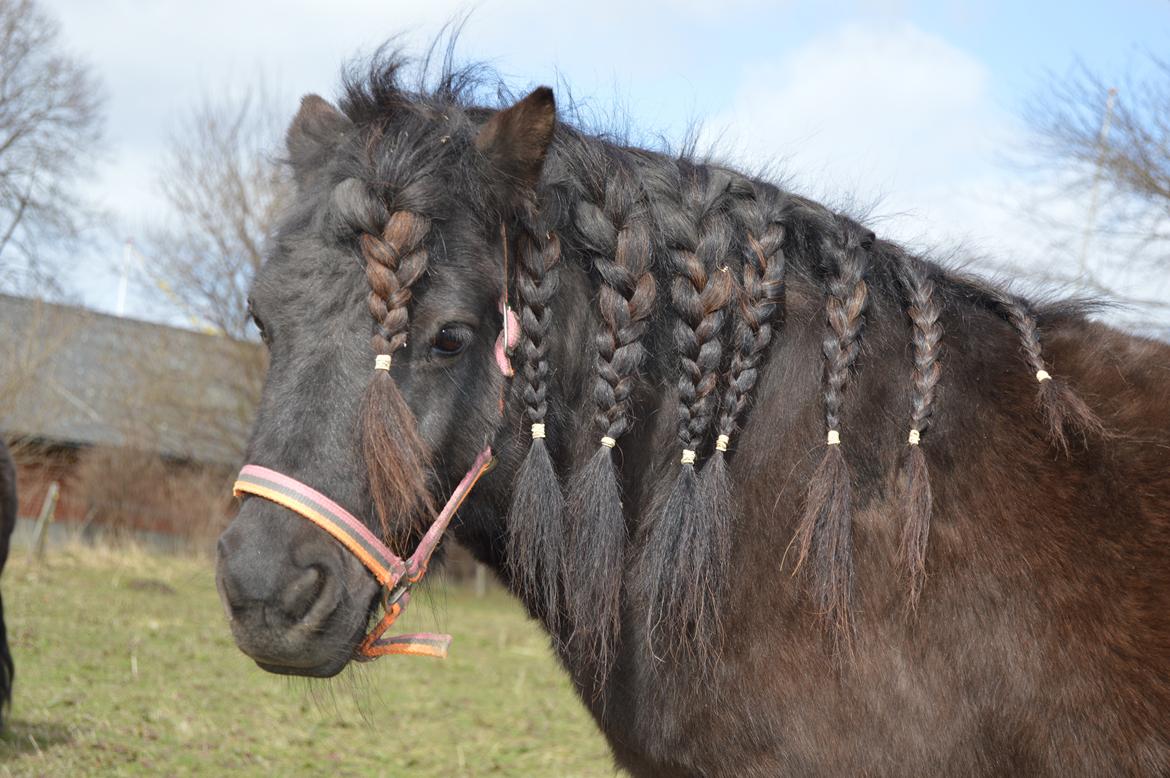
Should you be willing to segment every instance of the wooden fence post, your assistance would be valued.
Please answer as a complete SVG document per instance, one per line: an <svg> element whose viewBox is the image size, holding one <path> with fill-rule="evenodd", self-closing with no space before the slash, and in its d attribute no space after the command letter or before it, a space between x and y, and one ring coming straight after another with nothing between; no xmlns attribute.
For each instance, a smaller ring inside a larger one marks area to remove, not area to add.
<svg viewBox="0 0 1170 778"><path fill-rule="evenodd" d="M34 528L32 542L30 546L30 559L34 557L40 561L44 556L48 524L53 521L60 492L58 481L53 481L49 486L39 515Z"/></svg>
<svg viewBox="0 0 1170 778"><path fill-rule="evenodd" d="M485 596L487 579L486 569L484 565L477 562L475 565L475 575L474 579L475 583L474 591L477 598L481 598Z"/></svg>

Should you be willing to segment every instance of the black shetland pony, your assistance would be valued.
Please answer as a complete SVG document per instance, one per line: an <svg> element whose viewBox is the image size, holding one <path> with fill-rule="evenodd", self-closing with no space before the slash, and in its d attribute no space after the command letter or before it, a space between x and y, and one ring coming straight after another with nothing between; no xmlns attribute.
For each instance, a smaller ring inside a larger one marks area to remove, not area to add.
<svg viewBox="0 0 1170 778"><path fill-rule="evenodd" d="M712 163L625 147L558 121L551 90L541 88L502 111L474 105L475 74L448 69L433 88L405 86L401 60L381 57L366 74L350 76L339 108L306 96L286 138L298 192L253 287L252 310L272 359L249 459L311 485L365 520L402 553L412 549L430 516L487 442L501 459L464 505L453 531L539 618L622 767L639 776L912 775L1170 775L1170 347L1094 324L1075 304L1040 305L909 254L850 219L765 182ZM220 541L218 580L238 646L271 672L331 676L348 664L378 597L378 586L359 561L313 524L266 500L248 499ZM521 317L516 376L505 379L492 359L505 291ZM376 353L393 355L391 370L374 370Z"/></svg>
<svg viewBox="0 0 1170 778"><path fill-rule="evenodd" d="M10 538L16 524L18 510L15 467L7 447L0 440L0 572L2 572L9 553ZM2 595L0 597L0 729L3 729L3 710L11 701L11 695L15 672L14 665L7 639L7 633L4 619Z"/></svg>

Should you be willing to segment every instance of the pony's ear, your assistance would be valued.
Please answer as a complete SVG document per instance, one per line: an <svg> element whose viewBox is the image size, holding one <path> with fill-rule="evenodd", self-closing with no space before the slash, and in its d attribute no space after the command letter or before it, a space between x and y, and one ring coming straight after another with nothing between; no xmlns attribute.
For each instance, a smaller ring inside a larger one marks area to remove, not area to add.
<svg viewBox="0 0 1170 778"><path fill-rule="evenodd" d="M298 185L303 185L311 174L337 146L343 133L352 126L351 121L327 101L315 94L308 94L302 98L301 105L288 130L286 140L289 156Z"/></svg>
<svg viewBox="0 0 1170 778"><path fill-rule="evenodd" d="M475 146L488 160L493 176L499 176L498 188L515 196L530 192L538 182L547 151L552 139L556 122L555 102L552 89L540 87L514 105L497 113L486 122L476 137Z"/></svg>

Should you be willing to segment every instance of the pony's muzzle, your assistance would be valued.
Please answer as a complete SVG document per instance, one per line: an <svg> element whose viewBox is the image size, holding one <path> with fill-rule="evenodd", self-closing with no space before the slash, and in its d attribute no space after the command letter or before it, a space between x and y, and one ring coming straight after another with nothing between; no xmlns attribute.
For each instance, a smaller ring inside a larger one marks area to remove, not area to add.
<svg viewBox="0 0 1170 778"><path fill-rule="evenodd" d="M230 527L221 536L218 543L217 586L238 647L264 669L276 673L318 676L333 676L345 666L364 631L371 601L378 589L372 578L332 538L284 509L259 500L248 500Z"/></svg>

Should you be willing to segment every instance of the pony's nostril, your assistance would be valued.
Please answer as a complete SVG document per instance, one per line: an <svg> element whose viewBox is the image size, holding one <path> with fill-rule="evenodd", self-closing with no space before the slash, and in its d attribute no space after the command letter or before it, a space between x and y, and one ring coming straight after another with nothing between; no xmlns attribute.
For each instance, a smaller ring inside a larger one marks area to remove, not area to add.
<svg viewBox="0 0 1170 778"><path fill-rule="evenodd" d="M319 600L325 587L327 573L323 568L317 565L312 565L306 569L286 587L280 598L281 609L294 621L301 621Z"/></svg>

